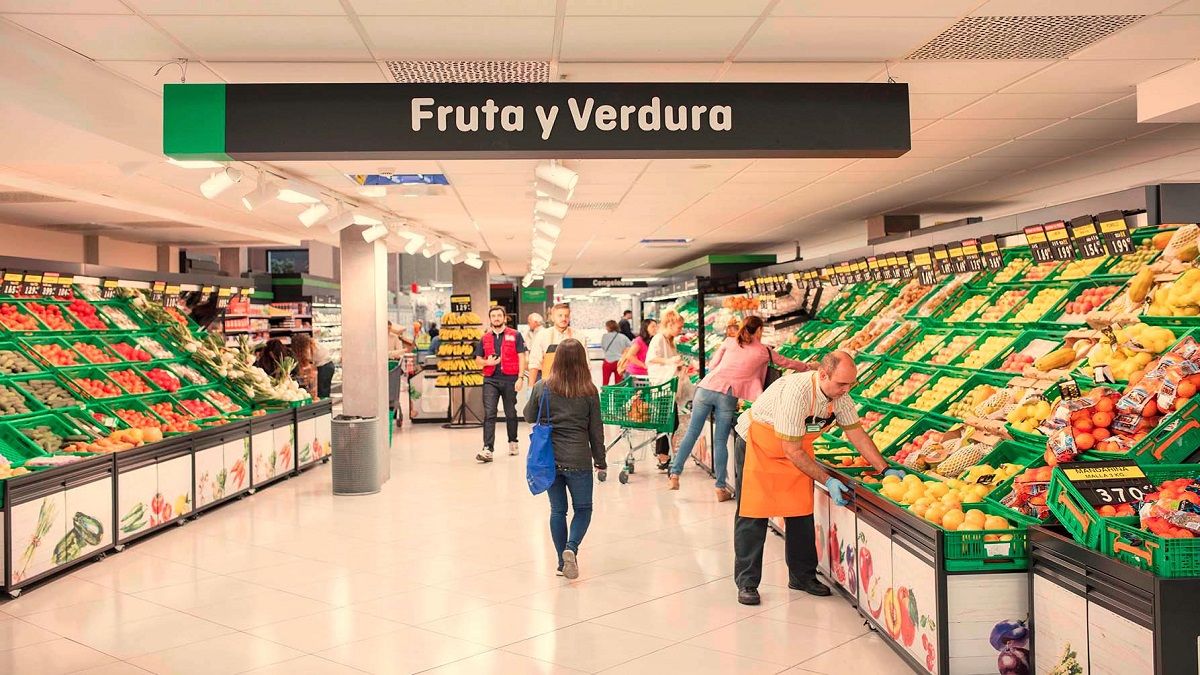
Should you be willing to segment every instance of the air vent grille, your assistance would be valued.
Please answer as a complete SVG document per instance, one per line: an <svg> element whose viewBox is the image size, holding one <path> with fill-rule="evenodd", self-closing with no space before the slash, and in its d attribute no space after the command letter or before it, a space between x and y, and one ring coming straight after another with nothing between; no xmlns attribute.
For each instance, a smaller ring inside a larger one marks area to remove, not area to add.
<svg viewBox="0 0 1200 675"><path fill-rule="evenodd" d="M0 204L48 203L57 203L68 202L68 200L46 195L25 191L2 191L0 194Z"/></svg>
<svg viewBox="0 0 1200 675"><path fill-rule="evenodd" d="M610 201L573 201L568 203L570 208L574 210L611 211L616 210L620 202Z"/></svg>
<svg viewBox="0 0 1200 675"><path fill-rule="evenodd" d="M390 72L397 83L453 83L550 82L550 65L548 61L387 61Z"/></svg>
<svg viewBox="0 0 1200 675"><path fill-rule="evenodd" d="M907 60L984 60L1051 59L1064 58L1142 19L1146 15L1080 15L1076 16L980 16L964 18L909 55Z"/></svg>

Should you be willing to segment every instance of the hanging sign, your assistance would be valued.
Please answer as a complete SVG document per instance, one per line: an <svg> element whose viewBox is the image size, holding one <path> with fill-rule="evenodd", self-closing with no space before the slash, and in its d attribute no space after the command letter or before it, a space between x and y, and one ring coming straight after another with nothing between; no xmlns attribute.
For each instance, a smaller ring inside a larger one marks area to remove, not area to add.
<svg viewBox="0 0 1200 675"><path fill-rule="evenodd" d="M57 287L55 297L61 299L68 299L73 297L73 284L74 282L72 274L60 274L57 281Z"/></svg>
<svg viewBox="0 0 1200 675"><path fill-rule="evenodd" d="M163 281L154 281L152 284L150 294L150 300L158 304L163 304L166 290L166 283Z"/></svg>
<svg viewBox="0 0 1200 675"><path fill-rule="evenodd" d="M1082 259L1096 258L1105 256L1107 252L1091 215L1073 218L1069 225L1070 238L1074 241L1075 247Z"/></svg>
<svg viewBox="0 0 1200 675"><path fill-rule="evenodd" d="M167 306L176 307L180 304L181 298L181 290L179 284L168 284L165 289L164 300Z"/></svg>
<svg viewBox="0 0 1200 675"><path fill-rule="evenodd" d="M23 277L21 288L21 295L34 296L40 295L42 284L42 274L38 273L26 272Z"/></svg>
<svg viewBox="0 0 1200 675"><path fill-rule="evenodd" d="M119 288L119 282L117 279L107 278L103 278L101 282L101 298L107 300L115 298Z"/></svg>
<svg viewBox="0 0 1200 675"><path fill-rule="evenodd" d="M978 239L966 239L961 242L965 261L966 272L977 272L983 270L985 265L980 253L980 243Z"/></svg>
<svg viewBox="0 0 1200 675"><path fill-rule="evenodd" d="M1055 221L1044 225L1044 229L1051 251L1052 260L1061 261L1068 261L1074 259L1074 248L1064 221Z"/></svg>
<svg viewBox="0 0 1200 675"><path fill-rule="evenodd" d="M342 160L378 158L462 159L733 157L899 157L910 150L909 91L904 83L703 83L638 82L461 83L167 84L163 93L163 153L176 159L269 160Z"/></svg>
<svg viewBox="0 0 1200 675"><path fill-rule="evenodd" d="M235 289L227 287L218 288L218 299L217 304L218 308L222 309L228 306L232 295Z"/></svg>
<svg viewBox="0 0 1200 675"><path fill-rule="evenodd" d="M643 280L629 280L613 277L564 277L562 281L562 288L581 289L626 288L641 288L648 287L648 282Z"/></svg>
<svg viewBox="0 0 1200 675"><path fill-rule="evenodd" d="M953 273L953 269L950 268L949 261L949 253L948 248L944 245L939 244L931 248L933 259L933 267L936 274L941 275Z"/></svg>
<svg viewBox="0 0 1200 675"><path fill-rule="evenodd" d="M1042 263L1049 262L1055 259L1051 251L1044 225L1031 225L1023 228L1027 243L1031 250L1032 258L1035 263Z"/></svg>
<svg viewBox="0 0 1200 675"><path fill-rule="evenodd" d="M40 289L40 295L45 298L55 298L58 290L58 273L54 272L45 272L42 276L42 281Z"/></svg>
<svg viewBox="0 0 1200 675"><path fill-rule="evenodd" d="M3 281L0 287L0 292L7 295L14 296L20 295L24 275L20 272L5 271L3 275Z"/></svg>
<svg viewBox="0 0 1200 675"><path fill-rule="evenodd" d="M200 303L203 304L213 301L215 294L215 286L210 285L206 285L201 288L201 298Z"/></svg>
<svg viewBox="0 0 1200 675"><path fill-rule="evenodd" d="M1065 462L1059 464L1059 468L1072 485L1089 504L1095 507L1124 504L1141 501L1149 494L1157 491L1142 468L1133 460L1113 460L1109 461L1079 462Z"/></svg>
<svg viewBox="0 0 1200 675"><path fill-rule="evenodd" d="M963 248L960 242L948 245L949 257L949 267L955 273L962 273L966 271L966 263Z"/></svg>
<svg viewBox="0 0 1200 675"><path fill-rule="evenodd" d="M1003 260L996 237L993 235L988 235L980 238L980 255L986 269L997 271L1003 268Z"/></svg>
<svg viewBox="0 0 1200 675"><path fill-rule="evenodd" d="M1103 212L1097 216L1101 238L1106 249L1111 255L1123 255L1133 252L1135 248L1122 212L1118 211Z"/></svg>
<svg viewBox="0 0 1200 675"><path fill-rule="evenodd" d="M934 264L932 255L928 248L916 250L912 252L913 261L919 281L922 285L933 285L937 279L937 275L934 269Z"/></svg>
<svg viewBox="0 0 1200 675"><path fill-rule="evenodd" d="M455 313L464 313L472 311L472 299L470 295L452 295L450 298L451 311Z"/></svg>

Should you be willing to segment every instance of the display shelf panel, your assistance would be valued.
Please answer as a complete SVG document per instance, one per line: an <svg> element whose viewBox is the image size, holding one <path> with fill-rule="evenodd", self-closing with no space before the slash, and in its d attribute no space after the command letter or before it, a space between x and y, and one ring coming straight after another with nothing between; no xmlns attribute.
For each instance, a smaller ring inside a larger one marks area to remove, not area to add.
<svg viewBox="0 0 1200 675"><path fill-rule="evenodd" d="M157 524L157 517L153 510L154 501L158 493L158 465L154 463L134 470L118 473L117 478L118 499L117 510L119 519L117 536L119 541L129 538ZM191 487L189 479L189 494ZM190 466L190 456L188 460Z"/></svg>
<svg viewBox="0 0 1200 675"><path fill-rule="evenodd" d="M73 538L74 542L63 555L56 559L60 565L88 557L93 552L110 547L114 541L114 528L112 511L113 477L109 475L101 479L67 489L65 493L66 521L64 538Z"/></svg>

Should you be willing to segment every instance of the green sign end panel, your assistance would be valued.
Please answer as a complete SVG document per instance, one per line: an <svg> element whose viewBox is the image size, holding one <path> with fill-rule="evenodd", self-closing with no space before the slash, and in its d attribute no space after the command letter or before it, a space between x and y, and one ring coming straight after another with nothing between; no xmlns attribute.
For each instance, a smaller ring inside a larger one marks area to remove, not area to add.
<svg viewBox="0 0 1200 675"><path fill-rule="evenodd" d="M521 301L524 303L543 303L547 301L548 293L546 288L542 287L526 287L521 289Z"/></svg>
<svg viewBox="0 0 1200 675"><path fill-rule="evenodd" d="M179 160L200 160L227 161L231 159L226 152L226 84L166 84L164 88L163 151L166 156Z"/></svg>

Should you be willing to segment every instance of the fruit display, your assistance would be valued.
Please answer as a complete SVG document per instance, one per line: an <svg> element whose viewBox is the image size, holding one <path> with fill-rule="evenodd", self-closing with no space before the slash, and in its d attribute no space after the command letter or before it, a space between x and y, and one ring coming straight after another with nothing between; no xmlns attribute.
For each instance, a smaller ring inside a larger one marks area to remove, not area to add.
<svg viewBox="0 0 1200 675"><path fill-rule="evenodd" d="M113 411L122 421L134 428L142 428L151 427L156 428L160 425L160 421L151 416L136 410L120 408Z"/></svg>
<svg viewBox="0 0 1200 675"><path fill-rule="evenodd" d="M1086 289L1078 296L1065 304L1063 313L1055 320L1059 323L1073 323L1078 324L1085 323L1087 313L1102 307L1120 291L1120 287L1115 285L1106 285Z"/></svg>
<svg viewBox="0 0 1200 675"><path fill-rule="evenodd" d="M931 379L930 375L919 371L915 371L910 373L904 381L892 387L883 401L892 404L899 404L908 398Z"/></svg>
<svg viewBox="0 0 1200 675"><path fill-rule="evenodd" d="M445 326L478 326L482 324L479 315L473 312L466 312L464 313L448 313L443 316L442 323Z"/></svg>
<svg viewBox="0 0 1200 675"><path fill-rule="evenodd" d="M968 352L959 367L971 370L978 370L983 368L1014 342L1014 336L994 335L987 337Z"/></svg>
<svg viewBox="0 0 1200 675"><path fill-rule="evenodd" d="M920 340L904 351L900 358L904 361L913 362L920 362L939 344L948 337L943 333L933 333L923 336Z"/></svg>
<svg viewBox="0 0 1200 675"><path fill-rule="evenodd" d="M877 318L871 321L848 339L839 345L841 349L853 352L857 352L863 350L882 335L888 329L892 326L893 320Z"/></svg>
<svg viewBox="0 0 1200 675"><path fill-rule="evenodd" d="M67 311L81 324L86 328L93 330L108 330L108 326L97 314L97 310L95 306L83 299L76 298L67 305Z"/></svg>
<svg viewBox="0 0 1200 675"><path fill-rule="evenodd" d="M889 421L883 428L873 429L868 433L879 450L885 449L891 445L916 422L913 420L901 417L893 417Z"/></svg>
<svg viewBox="0 0 1200 675"><path fill-rule="evenodd" d="M71 347L89 363L97 364L114 363L120 360L99 347L94 345L79 341L72 342Z"/></svg>
<svg viewBox="0 0 1200 675"><path fill-rule="evenodd" d="M74 406L78 404L78 400L57 382L50 379L33 379L20 382L19 386L43 405L48 408L54 409Z"/></svg>
<svg viewBox="0 0 1200 675"><path fill-rule="evenodd" d="M0 374L15 374L40 372L40 370L37 366L22 354L12 349L0 349Z"/></svg>
<svg viewBox="0 0 1200 675"><path fill-rule="evenodd" d="M987 295L983 294L976 294L967 298L952 311L944 320L948 323L955 323L964 322L978 311L982 307L986 305L989 299Z"/></svg>
<svg viewBox="0 0 1200 675"><path fill-rule="evenodd" d="M1200 315L1200 268L1190 268L1174 281L1161 284L1153 289L1150 303L1145 312L1147 316L1166 316L1189 317ZM1130 283L1131 293L1135 283L1141 283L1143 279L1140 272Z"/></svg>
<svg viewBox="0 0 1200 675"><path fill-rule="evenodd" d="M25 398L21 393L16 390L0 384L0 416L18 415L30 413L31 411Z"/></svg>
<svg viewBox="0 0 1200 675"><path fill-rule="evenodd" d="M1090 276L1098 269L1111 259L1107 256L1102 256L1094 258L1068 261L1063 267L1059 273L1057 278L1060 280L1076 280L1085 278Z"/></svg>
<svg viewBox="0 0 1200 675"><path fill-rule="evenodd" d="M1069 292L1065 288L1051 287L1042 289L1036 293L1030 302L1019 310L1012 319L1015 323L1029 323L1038 321Z"/></svg>
<svg viewBox="0 0 1200 675"><path fill-rule="evenodd" d="M49 426L45 425L22 427L18 425L15 429L31 442L46 452L53 454L63 451L69 443L86 442L91 439L85 435L61 435Z"/></svg>
<svg viewBox="0 0 1200 675"><path fill-rule="evenodd" d="M896 297L888 304L887 311L891 314L901 315L907 312L927 295L932 290L933 286L921 284L918 279L914 278L908 281L901 289Z"/></svg>
<svg viewBox="0 0 1200 675"><path fill-rule="evenodd" d="M1158 256L1160 249L1155 246L1152 241L1148 239L1141 244L1134 252L1121 256L1117 260L1105 273L1113 275L1132 275L1151 262Z"/></svg>
<svg viewBox="0 0 1200 675"><path fill-rule="evenodd" d="M205 396L215 404L218 408L227 413L240 411L241 407L225 394L216 390L205 391Z"/></svg>
<svg viewBox="0 0 1200 675"><path fill-rule="evenodd" d="M843 456L832 459L822 459L821 461L831 466L842 468L852 468L869 467L870 465L866 459L856 454Z"/></svg>
<svg viewBox="0 0 1200 675"><path fill-rule="evenodd" d="M911 408L928 412L938 405L944 400L959 389L966 382L966 378L960 377L942 376L921 391L916 400L910 404Z"/></svg>
<svg viewBox="0 0 1200 675"><path fill-rule="evenodd" d="M165 422L160 427L164 433L180 433L198 431L199 427L195 424L191 415L183 413L175 409L171 403L165 401L149 405L150 410Z"/></svg>
<svg viewBox="0 0 1200 675"><path fill-rule="evenodd" d="M1028 268L1020 278L1020 281L1031 282L1043 281L1050 277L1059 267L1061 263L1052 261L1048 262L1035 264Z"/></svg>
<svg viewBox="0 0 1200 675"><path fill-rule="evenodd" d="M931 317L940 310L948 301L959 293L965 285L965 278L956 276L941 287L929 294L916 310L916 316L924 318Z"/></svg>
<svg viewBox="0 0 1200 675"><path fill-rule="evenodd" d="M165 391L172 393L176 392L181 388L182 384L179 378L171 372L161 368L156 368L145 371L145 377Z"/></svg>
<svg viewBox="0 0 1200 675"><path fill-rule="evenodd" d="M988 384L978 384L947 408L946 415L960 419L964 419L976 415L976 410L986 401L997 393L997 388Z"/></svg>
<svg viewBox="0 0 1200 675"><path fill-rule="evenodd" d="M1138 512L1140 528L1161 537L1172 538L1193 538L1200 537L1200 481L1189 476L1175 479L1163 481L1156 486L1156 491L1149 494L1141 501ZM1119 516L1123 514L1100 512L1102 516Z"/></svg>
<svg viewBox="0 0 1200 675"><path fill-rule="evenodd" d="M74 378L75 383L84 394L92 398L108 398L121 396L124 393L119 386L109 381L85 377ZM148 389L144 392L133 392L136 393L149 393Z"/></svg>
<svg viewBox="0 0 1200 675"><path fill-rule="evenodd" d="M126 393L133 394L146 394L155 391L147 385L142 377L136 372L130 369L114 370L107 373L110 378L119 385Z"/></svg>
<svg viewBox="0 0 1200 675"><path fill-rule="evenodd" d="M109 305L105 305L100 308L100 314L117 328L124 330L137 330L139 326L126 312L117 306Z"/></svg>
<svg viewBox="0 0 1200 675"><path fill-rule="evenodd" d="M943 343L930 358L929 361L936 365L948 365L964 353L978 338L973 335L956 335Z"/></svg>
<svg viewBox="0 0 1200 675"><path fill-rule="evenodd" d="M67 331L74 330L75 326L63 314L61 308L55 305L50 305L34 302L25 303L25 308L32 314L36 315L47 328L54 331Z"/></svg>
<svg viewBox="0 0 1200 675"><path fill-rule="evenodd" d="M998 271L994 279L994 283L1006 283L1011 281L1021 274L1032 265L1032 260L1028 257L1016 257L1007 262L1002 269Z"/></svg>
<svg viewBox="0 0 1200 675"><path fill-rule="evenodd" d="M901 341L910 335L913 331L917 329L918 325L915 321L904 321L893 324L891 329L869 350L871 354L880 355L887 353Z"/></svg>
<svg viewBox="0 0 1200 675"><path fill-rule="evenodd" d="M74 351L62 347L53 343L31 344L32 352L49 365L63 367L79 365L78 354Z"/></svg>
<svg viewBox="0 0 1200 675"><path fill-rule="evenodd" d="M900 368L889 368L878 375L867 387L863 392L863 397L867 399L873 399L877 398L897 381L904 373L904 369Z"/></svg>
<svg viewBox="0 0 1200 675"><path fill-rule="evenodd" d="M123 341L110 344L114 351L128 361L134 361L147 362L153 359L152 355L145 351L126 342Z"/></svg>
<svg viewBox="0 0 1200 675"><path fill-rule="evenodd" d="M169 359L174 357L174 354L169 350L161 345L158 341L151 337L145 336L136 337L137 346L149 354L155 359Z"/></svg>
<svg viewBox="0 0 1200 675"><path fill-rule="evenodd" d="M166 366L173 373L181 379L186 381L191 385L203 385L209 383L209 379L193 367L183 363L171 363Z"/></svg>
<svg viewBox="0 0 1200 675"><path fill-rule="evenodd" d="M220 417L221 413L218 409L211 404L198 398L189 398L187 399L180 399L180 405L190 413L199 418L205 418Z"/></svg>
<svg viewBox="0 0 1200 675"><path fill-rule="evenodd" d="M1024 302L1029 294L1028 289L1012 289L1004 292L979 313L977 320L981 322L992 323L999 322L1013 310Z"/></svg>
<svg viewBox="0 0 1200 675"><path fill-rule="evenodd" d="M1018 405L1005 416L1005 421L1014 428L1026 433L1038 433L1038 427L1050 417L1053 408L1049 401L1043 398L1034 398Z"/></svg>
<svg viewBox="0 0 1200 675"><path fill-rule="evenodd" d="M1116 340L1115 345L1106 339L1100 341L1087 355L1087 363L1081 370L1090 377L1094 376L1095 368L1099 366L1107 366L1114 379L1118 381L1139 380L1154 357L1166 351L1176 340L1175 332L1165 327L1149 326L1141 323L1113 328L1112 335Z"/></svg>
<svg viewBox="0 0 1200 675"><path fill-rule="evenodd" d="M42 329L42 325L33 317L19 309L17 305L10 303L0 303L0 323L10 330L15 331L38 331Z"/></svg>

